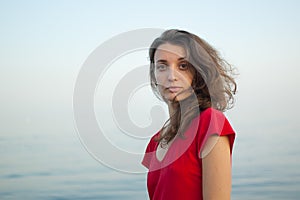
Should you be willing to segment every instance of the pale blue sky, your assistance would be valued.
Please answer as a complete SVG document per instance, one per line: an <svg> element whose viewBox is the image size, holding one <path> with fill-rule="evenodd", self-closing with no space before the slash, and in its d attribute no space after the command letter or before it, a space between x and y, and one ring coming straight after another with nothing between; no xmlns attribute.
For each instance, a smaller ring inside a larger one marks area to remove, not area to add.
<svg viewBox="0 0 300 200"><path fill-rule="evenodd" d="M72 107L72 97L75 80L82 65L92 51L103 42L120 33L141 28L180 28L194 33L202 37L218 49L227 60L239 69L240 75L237 80L239 85L236 107L228 113L236 129L243 135L252 134L280 134L285 131L299 131L298 115L299 89L300 37L300 3L296 0L281 1L277 0L253 1L108 1L104 3L100 1L68 1L64 0L48 1L0 1L0 25L1 29L0 48L0 73L1 79L0 90L1 94L0 107L1 111L0 116L1 123L0 134L17 134L29 133L39 130L73 130Z"/></svg>

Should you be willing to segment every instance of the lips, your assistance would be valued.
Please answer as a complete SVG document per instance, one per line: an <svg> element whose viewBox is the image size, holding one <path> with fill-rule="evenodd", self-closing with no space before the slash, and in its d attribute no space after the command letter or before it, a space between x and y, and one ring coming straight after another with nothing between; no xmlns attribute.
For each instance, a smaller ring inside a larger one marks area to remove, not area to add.
<svg viewBox="0 0 300 200"><path fill-rule="evenodd" d="M178 93L180 91L181 87L173 86L166 88L168 90L172 93Z"/></svg>

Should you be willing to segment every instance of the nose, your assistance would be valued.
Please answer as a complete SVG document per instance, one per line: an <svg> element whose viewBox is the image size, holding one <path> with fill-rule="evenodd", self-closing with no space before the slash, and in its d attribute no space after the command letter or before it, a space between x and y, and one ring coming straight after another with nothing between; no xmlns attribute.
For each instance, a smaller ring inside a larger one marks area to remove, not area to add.
<svg viewBox="0 0 300 200"><path fill-rule="evenodd" d="M168 80L171 81L176 81L177 79L177 75L178 75L175 67L170 67L168 71Z"/></svg>

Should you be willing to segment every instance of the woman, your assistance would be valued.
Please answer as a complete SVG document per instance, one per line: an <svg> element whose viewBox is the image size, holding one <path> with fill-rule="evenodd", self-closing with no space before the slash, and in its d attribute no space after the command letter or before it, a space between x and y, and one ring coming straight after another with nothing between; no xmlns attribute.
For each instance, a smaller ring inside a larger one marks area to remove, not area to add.
<svg viewBox="0 0 300 200"><path fill-rule="evenodd" d="M231 155L235 136L235 132L222 112L232 107L233 99L236 89L236 84L232 76L232 68L227 62L220 58L216 50L203 40L191 33L185 31L172 29L166 31L152 43L149 51L150 61L150 71L151 87L155 94L167 104L170 117L161 130L152 137L146 149L146 153L141 163L149 169L147 180L148 193L151 200L180 200L184 199L193 200L210 200L214 199L221 200L230 199L231 187Z"/></svg>

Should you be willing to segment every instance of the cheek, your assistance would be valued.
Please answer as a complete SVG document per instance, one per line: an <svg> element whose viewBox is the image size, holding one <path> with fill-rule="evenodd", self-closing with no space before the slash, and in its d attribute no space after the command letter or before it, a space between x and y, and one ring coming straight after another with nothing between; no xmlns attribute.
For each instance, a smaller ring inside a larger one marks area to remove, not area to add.
<svg viewBox="0 0 300 200"><path fill-rule="evenodd" d="M189 85L191 85L193 80L193 76L194 78L193 74L189 73L188 72L185 76L185 82Z"/></svg>
<svg viewBox="0 0 300 200"><path fill-rule="evenodd" d="M166 78L162 73L156 73L155 76L155 78L158 84L163 84L165 82Z"/></svg>
<svg viewBox="0 0 300 200"><path fill-rule="evenodd" d="M180 74L179 78L182 82L183 84L187 85L191 85L193 80L193 75L189 73L184 73Z"/></svg>

